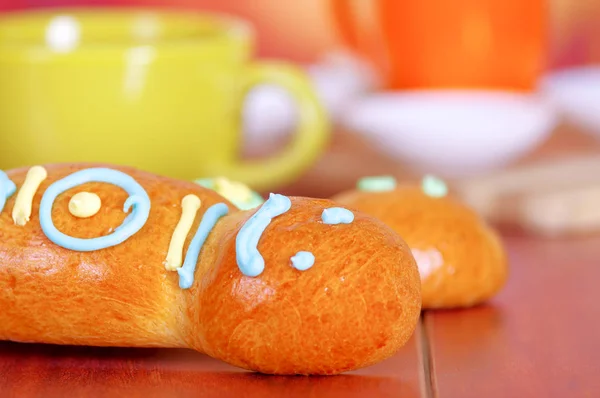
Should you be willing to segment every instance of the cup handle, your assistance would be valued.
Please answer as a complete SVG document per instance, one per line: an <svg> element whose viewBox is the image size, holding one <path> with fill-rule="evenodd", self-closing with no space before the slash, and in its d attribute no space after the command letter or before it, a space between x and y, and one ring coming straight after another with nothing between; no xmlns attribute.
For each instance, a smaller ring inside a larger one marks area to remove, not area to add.
<svg viewBox="0 0 600 398"><path fill-rule="evenodd" d="M329 123L325 112L308 78L297 68L285 63L269 62L261 62L248 65L243 73L243 97L255 85L267 83L279 85L288 91L293 97L298 108L298 127L292 140L283 150L264 159L252 160L244 160L239 158L219 172L232 180L242 182L259 191L286 184L290 182L313 163L323 151L329 139Z"/></svg>

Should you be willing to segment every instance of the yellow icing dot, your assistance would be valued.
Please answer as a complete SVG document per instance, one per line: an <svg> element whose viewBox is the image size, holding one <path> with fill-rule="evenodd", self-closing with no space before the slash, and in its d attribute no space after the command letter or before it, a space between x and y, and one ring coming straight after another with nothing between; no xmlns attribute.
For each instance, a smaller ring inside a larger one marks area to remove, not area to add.
<svg viewBox="0 0 600 398"><path fill-rule="evenodd" d="M34 166L29 169L22 187L21 188L18 193L12 213L13 220L16 225L23 226L30 220L33 198L43 180L44 181L47 177L47 172L43 166Z"/></svg>
<svg viewBox="0 0 600 398"><path fill-rule="evenodd" d="M82 218L86 218L91 217L98 213L101 207L101 199L97 194L88 192L81 192L76 194L70 199L69 203L68 208L71 214L76 217Z"/></svg>
<svg viewBox="0 0 600 398"><path fill-rule="evenodd" d="M170 271L174 271L181 267L183 262L183 248L188 234L196 217L197 212L201 206L201 200L195 195L191 194L185 196L181 201L182 213L180 219L173 233L170 243L166 259L164 262L165 268Z"/></svg>
<svg viewBox="0 0 600 398"><path fill-rule="evenodd" d="M238 182L233 182L223 177L215 178L214 184L215 190L221 195L231 201L246 202L252 200L252 192L247 186L242 183Z"/></svg>

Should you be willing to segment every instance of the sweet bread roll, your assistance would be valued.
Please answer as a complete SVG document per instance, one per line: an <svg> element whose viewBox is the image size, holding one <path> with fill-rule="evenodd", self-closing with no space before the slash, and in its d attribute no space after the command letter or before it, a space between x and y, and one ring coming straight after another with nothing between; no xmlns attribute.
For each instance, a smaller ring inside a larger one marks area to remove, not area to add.
<svg viewBox="0 0 600 398"><path fill-rule="evenodd" d="M506 254L497 234L473 211L455 199L447 195L447 189L442 181L429 177L425 178L422 186L412 184L396 185L396 181L391 177L364 178L359 182L358 189L339 194L333 200L348 207L377 217L392 228L404 239L411 249L418 265L422 283L422 307L427 309L464 307L473 306L490 298L502 288L506 281L508 273Z"/></svg>
<svg viewBox="0 0 600 398"><path fill-rule="evenodd" d="M395 353L412 335L420 313L421 296L418 269L406 244L391 229L373 217L343 209L331 201L273 195L260 208L242 212L218 194L195 183L173 180L129 168L97 165L52 165L10 171L0 178L0 196L7 199L0 216L0 340L78 345L192 348L242 368L273 374L335 374L373 364Z"/></svg>

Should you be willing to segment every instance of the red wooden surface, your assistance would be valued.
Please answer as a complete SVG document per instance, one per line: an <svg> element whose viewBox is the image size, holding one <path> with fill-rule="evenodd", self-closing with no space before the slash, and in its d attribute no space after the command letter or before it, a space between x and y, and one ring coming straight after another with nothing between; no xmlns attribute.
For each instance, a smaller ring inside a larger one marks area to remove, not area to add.
<svg viewBox="0 0 600 398"><path fill-rule="evenodd" d="M354 372L332 377L276 377L245 372L190 350L135 349L109 348L68 347L0 342L0 397L128 397L246 397L399 397L414 398L421 397L421 369L419 340L420 333L416 333L406 346L395 356L379 364Z"/></svg>
<svg viewBox="0 0 600 398"><path fill-rule="evenodd" d="M66 347L0 342L0 397L107 396L146 397L159 396L230 396L253 397L288 396L403 397L600 397L600 286L600 237L571 240L546 240L524 236L510 236L506 238L512 263L509 283L499 296L487 305L467 310L429 312L424 315L425 332L418 331L410 342L399 354L380 364L355 372L335 377L270 377L244 372L191 351L173 350Z"/></svg>
<svg viewBox="0 0 600 398"><path fill-rule="evenodd" d="M426 333L430 351L434 397L545 397L600 397L600 236L574 240L545 240L528 237L511 236L506 238L512 266L509 281L504 291L488 305L468 310L432 312L425 314Z"/></svg>

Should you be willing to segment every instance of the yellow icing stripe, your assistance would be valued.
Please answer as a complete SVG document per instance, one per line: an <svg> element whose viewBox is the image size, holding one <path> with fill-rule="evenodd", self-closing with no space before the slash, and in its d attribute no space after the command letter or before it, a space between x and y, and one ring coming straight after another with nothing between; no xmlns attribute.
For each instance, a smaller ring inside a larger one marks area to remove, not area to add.
<svg viewBox="0 0 600 398"><path fill-rule="evenodd" d="M246 202L252 200L252 191L245 185L241 183L237 182L233 182L227 179L222 177L217 177L214 182L215 191L224 197L232 201Z"/></svg>
<svg viewBox="0 0 600 398"><path fill-rule="evenodd" d="M72 215L79 218L86 218L91 217L98 213L101 207L101 199L97 194L88 192L81 192L76 194L70 199L68 207L69 210Z"/></svg>
<svg viewBox="0 0 600 398"><path fill-rule="evenodd" d="M197 212L201 206L201 200L195 195L191 194L184 197L181 204L182 208L182 212L181 217L173 233L170 243L166 259L164 263L166 270L173 271L181 268L183 260L183 248L187 236L194 222Z"/></svg>
<svg viewBox="0 0 600 398"><path fill-rule="evenodd" d="M43 166L35 166L30 168L26 176L26 178L21 188L18 193L12 215L13 220L16 225L23 226L30 220L33 198L41 183L43 181L47 178L47 172Z"/></svg>

